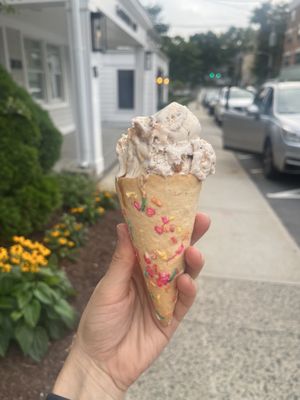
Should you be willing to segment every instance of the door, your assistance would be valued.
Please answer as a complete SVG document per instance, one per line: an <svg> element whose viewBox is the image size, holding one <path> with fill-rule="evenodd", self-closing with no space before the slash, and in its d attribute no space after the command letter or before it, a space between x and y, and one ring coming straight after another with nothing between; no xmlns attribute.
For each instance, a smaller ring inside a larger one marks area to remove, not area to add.
<svg viewBox="0 0 300 400"><path fill-rule="evenodd" d="M247 111L227 110L224 117L224 146L230 148L259 153L262 151L262 144L264 140L266 123L269 119L269 117L272 107L270 107L270 101L273 102L273 89L264 87L258 94L253 103L258 107L259 113L255 114L251 114Z"/></svg>
<svg viewBox="0 0 300 400"><path fill-rule="evenodd" d="M255 116L250 117L247 121L246 127L247 131L247 137L246 141L248 149L254 152L262 153L266 134L267 126L273 113L273 107L274 91L272 87L265 87L260 91L255 99L254 103L258 106L259 110L259 114Z"/></svg>

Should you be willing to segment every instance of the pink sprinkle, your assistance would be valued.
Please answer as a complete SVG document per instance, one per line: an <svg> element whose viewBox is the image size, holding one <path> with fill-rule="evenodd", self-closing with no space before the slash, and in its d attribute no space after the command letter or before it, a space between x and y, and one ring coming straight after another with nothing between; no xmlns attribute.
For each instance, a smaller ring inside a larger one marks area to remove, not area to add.
<svg viewBox="0 0 300 400"><path fill-rule="evenodd" d="M144 255L144 259L147 264L151 264L151 260L148 254L149 253L145 253Z"/></svg>
<svg viewBox="0 0 300 400"><path fill-rule="evenodd" d="M154 209L150 207L149 206L146 210L146 212L147 216L151 217L155 215L156 213L155 209Z"/></svg>
<svg viewBox="0 0 300 400"><path fill-rule="evenodd" d="M168 224L170 222L168 217L164 216L162 217L161 217L163 224Z"/></svg>
<svg viewBox="0 0 300 400"><path fill-rule="evenodd" d="M158 233L159 235L163 234L164 231L162 227L158 226L154 226L156 227L154 228L157 234Z"/></svg>
<svg viewBox="0 0 300 400"><path fill-rule="evenodd" d="M178 241L177 241L176 237L171 237L171 240L173 244L177 244Z"/></svg>
<svg viewBox="0 0 300 400"><path fill-rule="evenodd" d="M182 243L181 246L177 249L176 254L179 255L182 253L183 253L184 249L184 245Z"/></svg>
<svg viewBox="0 0 300 400"><path fill-rule="evenodd" d="M151 278L154 277L155 274L153 270L150 266L147 266L146 270L148 274Z"/></svg>
<svg viewBox="0 0 300 400"><path fill-rule="evenodd" d="M141 206L139 202L138 201L134 201L134 206L139 212L141 210Z"/></svg>
<svg viewBox="0 0 300 400"><path fill-rule="evenodd" d="M175 232L176 227L174 226L176 225L170 225L170 232Z"/></svg>
<svg viewBox="0 0 300 400"><path fill-rule="evenodd" d="M161 272L160 271L159 276L157 280L157 285L160 287L168 284L169 283L170 275L169 273Z"/></svg>

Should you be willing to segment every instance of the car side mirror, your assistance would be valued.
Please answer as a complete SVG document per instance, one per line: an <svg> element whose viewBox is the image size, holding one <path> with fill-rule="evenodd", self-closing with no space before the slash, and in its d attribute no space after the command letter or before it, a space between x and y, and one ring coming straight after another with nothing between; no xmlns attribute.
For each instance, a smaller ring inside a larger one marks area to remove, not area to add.
<svg viewBox="0 0 300 400"><path fill-rule="evenodd" d="M257 105L255 104L251 104L247 109L247 114L250 116L257 118L259 117L260 111Z"/></svg>

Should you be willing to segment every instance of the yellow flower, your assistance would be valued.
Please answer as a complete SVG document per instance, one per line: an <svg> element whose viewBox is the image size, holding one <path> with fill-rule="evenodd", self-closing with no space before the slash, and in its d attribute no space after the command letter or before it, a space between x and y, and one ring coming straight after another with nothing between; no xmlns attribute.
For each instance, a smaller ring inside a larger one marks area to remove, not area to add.
<svg viewBox="0 0 300 400"><path fill-rule="evenodd" d="M65 234L63 235L67 237L70 236L70 232L67 230L66 229L63 233Z"/></svg>
<svg viewBox="0 0 300 400"><path fill-rule="evenodd" d="M15 257L13 257L9 260L14 264L18 264L20 261L20 259Z"/></svg>
<svg viewBox="0 0 300 400"><path fill-rule="evenodd" d="M12 268L13 267L9 264L7 263L3 265L3 271L6 272L10 272Z"/></svg>
<svg viewBox="0 0 300 400"><path fill-rule="evenodd" d="M85 207L78 207L76 208L71 208L70 212L73 213L80 213L84 212Z"/></svg>
<svg viewBox="0 0 300 400"><path fill-rule="evenodd" d="M83 225L80 223L76 223L74 226L75 230L78 231L82 229Z"/></svg>
<svg viewBox="0 0 300 400"><path fill-rule="evenodd" d="M104 195L105 197L110 198L112 197L112 194L110 192L106 191L105 190Z"/></svg>
<svg viewBox="0 0 300 400"><path fill-rule="evenodd" d="M0 260L6 260L8 257L7 249L2 247L0 249Z"/></svg>
<svg viewBox="0 0 300 400"><path fill-rule="evenodd" d="M17 244L10 247L10 253L15 256L16 255L21 255L23 252L23 247L19 244Z"/></svg>
<svg viewBox="0 0 300 400"><path fill-rule="evenodd" d="M67 239L63 238L61 238L58 240L59 244L64 245L67 243Z"/></svg>
<svg viewBox="0 0 300 400"><path fill-rule="evenodd" d="M52 237L56 237L60 236L60 232L56 230L54 231L52 231L51 234Z"/></svg>
<svg viewBox="0 0 300 400"><path fill-rule="evenodd" d="M98 196L95 198L96 202L100 202L101 200L102 199Z"/></svg>
<svg viewBox="0 0 300 400"><path fill-rule="evenodd" d="M100 216L104 214L105 213L105 209L102 207L98 207L97 210Z"/></svg>
<svg viewBox="0 0 300 400"><path fill-rule="evenodd" d="M70 247L74 247L75 245L76 244L72 241L68 241L67 245Z"/></svg>
<svg viewBox="0 0 300 400"><path fill-rule="evenodd" d="M23 264L21 267L21 271L24 272L29 272L30 270L30 265L28 264Z"/></svg>
<svg viewBox="0 0 300 400"><path fill-rule="evenodd" d="M24 251L26 252L23 252L22 256L23 260L31 262L32 260L32 254L28 252Z"/></svg>

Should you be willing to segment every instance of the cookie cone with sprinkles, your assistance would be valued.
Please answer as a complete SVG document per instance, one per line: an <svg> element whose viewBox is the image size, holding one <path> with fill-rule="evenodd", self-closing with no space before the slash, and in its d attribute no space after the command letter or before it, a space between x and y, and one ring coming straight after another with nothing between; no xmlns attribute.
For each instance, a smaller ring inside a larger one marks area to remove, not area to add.
<svg viewBox="0 0 300 400"><path fill-rule="evenodd" d="M171 323L177 298L176 277L185 269L184 253L190 243L201 185L200 181L192 174L186 175L177 174L165 177L159 175L151 174L146 177L130 178L122 177L116 179L116 186L124 217L128 225L132 241L137 253L138 258L152 302L156 316L164 326Z"/></svg>

